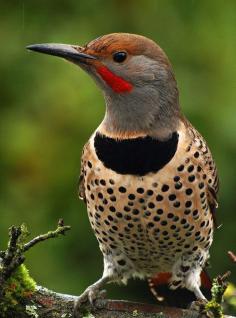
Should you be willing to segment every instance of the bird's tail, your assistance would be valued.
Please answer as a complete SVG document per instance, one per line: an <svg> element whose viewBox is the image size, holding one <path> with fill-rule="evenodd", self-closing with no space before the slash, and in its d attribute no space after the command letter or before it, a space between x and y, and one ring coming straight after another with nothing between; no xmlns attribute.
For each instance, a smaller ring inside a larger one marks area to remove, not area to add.
<svg viewBox="0 0 236 318"><path fill-rule="evenodd" d="M179 288L175 290L170 290L169 285L172 274L168 272L159 273L148 279L148 282L150 290L158 302L162 302L170 306L177 307L186 308L192 301L196 300L194 293L185 288ZM201 274L201 290L205 297L209 299L211 295L211 291L212 283L210 278L207 272L204 269Z"/></svg>

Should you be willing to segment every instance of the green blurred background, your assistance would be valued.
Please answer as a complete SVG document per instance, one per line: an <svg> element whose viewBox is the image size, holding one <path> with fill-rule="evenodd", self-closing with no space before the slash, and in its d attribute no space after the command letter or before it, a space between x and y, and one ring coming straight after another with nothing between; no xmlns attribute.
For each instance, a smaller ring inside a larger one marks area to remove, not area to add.
<svg viewBox="0 0 236 318"><path fill-rule="evenodd" d="M191 121L206 138L217 163L221 182L219 198L218 223L223 225L215 234L215 239L211 251L211 263L210 274L214 276L230 269L233 273L231 279L236 283L236 271L226 254L228 250L236 250L236 104L236 71L235 67L236 47L236 1L232 0L223 1L130 0L100 1L96 0L82 1L75 0L27 1L0 1L0 28L1 50L0 56L1 158L0 232L1 236L0 249L4 248L7 240L7 230L10 225L26 222L33 236L54 228L59 217L63 217L66 223L72 225L72 229L65 238L49 241L35 248L28 253L26 262L32 275L38 283L61 292L78 294L89 284L95 281L102 272L102 258L87 218L85 206L78 200L76 186L80 168L80 158L83 145L100 122L104 113L104 104L102 95L90 78L75 66L57 58L27 52L24 46L34 43L53 42L77 44L83 44L103 34L114 32L129 32L143 34L158 42L166 52L173 64L180 91L180 98L183 111ZM126 288L109 286L110 296L139 300L145 298L147 293L146 283L132 282Z"/></svg>

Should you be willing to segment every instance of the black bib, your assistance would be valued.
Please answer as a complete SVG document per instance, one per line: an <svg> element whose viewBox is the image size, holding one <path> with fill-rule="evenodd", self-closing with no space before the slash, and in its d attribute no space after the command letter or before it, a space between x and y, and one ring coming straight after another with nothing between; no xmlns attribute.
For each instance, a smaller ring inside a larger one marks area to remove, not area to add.
<svg viewBox="0 0 236 318"><path fill-rule="evenodd" d="M151 172L156 172L163 168L173 157L177 148L179 136L177 132L174 132L168 140L162 141L153 138L149 136L130 139L117 140L97 133L94 140L94 144L97 156L103 162L104 166L120 174L127 174L143 176Z"/></svg>

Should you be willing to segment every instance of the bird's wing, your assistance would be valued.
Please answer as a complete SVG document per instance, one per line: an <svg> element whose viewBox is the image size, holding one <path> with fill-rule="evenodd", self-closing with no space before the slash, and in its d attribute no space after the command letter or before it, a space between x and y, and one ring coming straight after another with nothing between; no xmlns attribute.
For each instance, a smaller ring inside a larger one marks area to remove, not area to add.
<svg viewBox="0 0 236 318"><path fill-rule="evenodd" d="M207 186L206 192L209 206L216 225L215 211L218 206L217 199L217 195L219 188L219 180L216 165L214 161L211 153L209 149L205 140L195 128L186 120L187 128L192 140L192 145L196 150L199 154L199 157L197 157L198 163L201 167L203 171L206 176Z"/></svg>
<svg viewBox="0 0 236 318"><path fill-rule="evenodd" d="M81 163L81 167L79 179L78 184L78 192L79 198L85 202L86 202L85 186L84 183L84 174L85 158L87 150L88 144L87 142L84 147L82 152Z"/></svg>
<svg viewBox="0 0 236 318"><path fill-rule="evenodd" d="M85 192L84 181L84 177L82 169L81 168L81 172L79 177L78 186L78 195L81 200L85 201L86 199Z"/></svg>

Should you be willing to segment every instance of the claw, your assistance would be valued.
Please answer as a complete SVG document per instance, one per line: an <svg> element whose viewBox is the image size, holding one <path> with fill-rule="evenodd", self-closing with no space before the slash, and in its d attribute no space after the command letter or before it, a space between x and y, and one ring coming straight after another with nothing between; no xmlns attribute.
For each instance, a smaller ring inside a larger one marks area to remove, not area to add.
<svg viewBox="0 0 236 318"><path fill-rule="evenodd" d="M74 317L77 318L81 317L81 307L87 302L89 302L90 303L90 307L95 307L95 303L96 299L101 298L103 299L104 297L104 291L101 291L101 289L107 282L111 281L112 276L104 276L101 278L96 282L92 285L90 286L80 295L75 303L74 312Z"/></svg>
<svg viewBox="0 0 236 318"><path fill-rule="evenodd" d="M199 299L197 300L192 302L190 305L189 309L193 311L198 311L196 312L201 313L205 310L205 306L207 302L207 300L203 299Z"/></svg>
<svg viewBox="0 0 236 318"><path fill-rule="evenodd" d="M85 303L89 302L90 306L92 307L96 307L95 304L97 299L104 299L106 294L106 290L98 290L100 289L93 287L95 286L90 286L78 297L75 303L74 312L74 317L76 318L80 318L81 316L81 308Z"/></svg>
<svg viewBox="0 0 236 318"><path fill-rule="evenodd" d="M100 291L99 292L99 299L105 299L107 295L107 291L104 289Z"/></svg>
<svg viewBox="0 0 236 318"><path fill-rule="evenodd" d="M100 290L93 288L89 288L88 293L88 298L90 305L94 307L95 301L99 296L100 292Z"/></svg>
<svg viewBox="0 0 236 318"><path fill-rule="evenodd" d="M79 296L75 302L74 310L73 313L73 317L76 318L80 318L82 315L81 307L86 303L88 299L88 294L87 296L84 292L81 296Z"/></svg>

